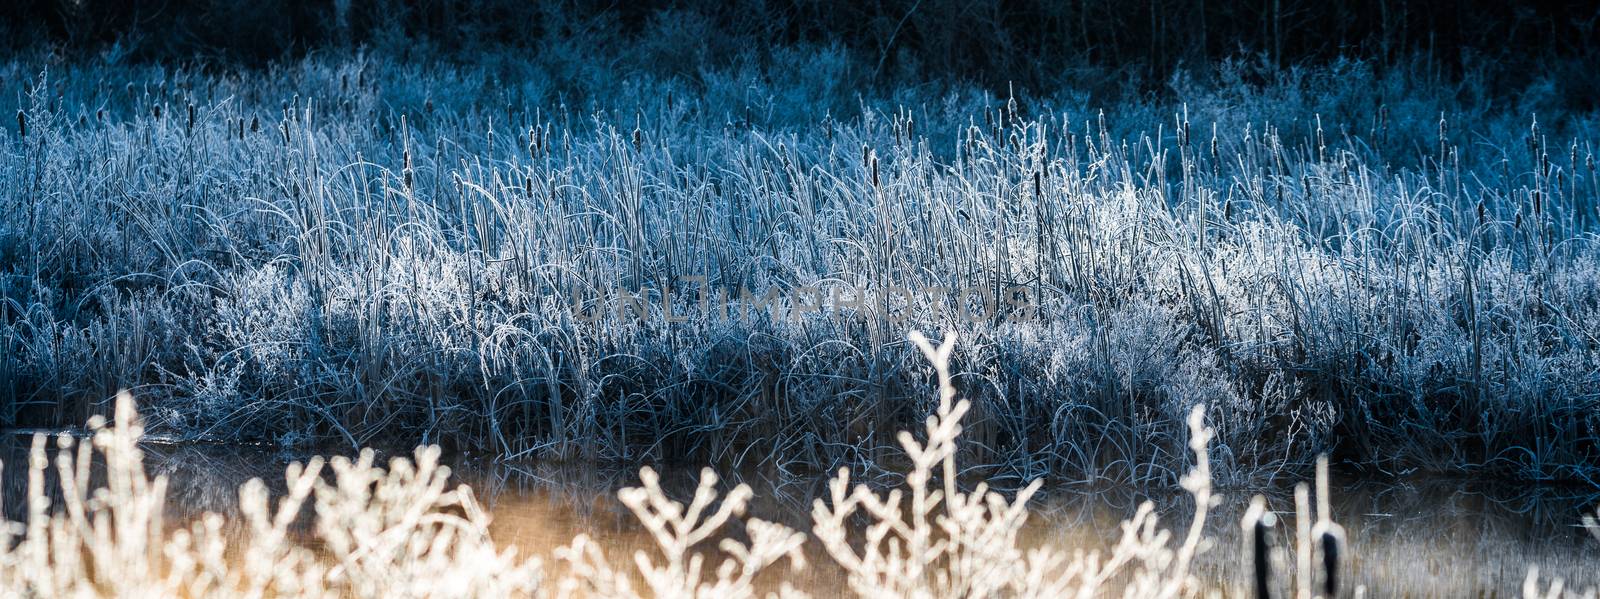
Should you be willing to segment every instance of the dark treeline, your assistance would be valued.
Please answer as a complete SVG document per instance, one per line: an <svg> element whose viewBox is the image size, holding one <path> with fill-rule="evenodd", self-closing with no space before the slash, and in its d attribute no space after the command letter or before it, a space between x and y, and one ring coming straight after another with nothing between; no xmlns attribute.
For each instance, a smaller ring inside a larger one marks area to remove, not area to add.
<svg viewBox="0 0 1600 599"><path fill-rule="evenodd" d="M1548 73L1549 61L1580 65L1599 51L1600 7L1589 1L1521 3L1498 0L1073 0L888 0L837 2L830 0L663 0L528 2L519 0L15 0L0 6L0 32L16 49L45 43L66 53L96 52L114 46L134 60L264 62L314 50L348 45L469 52L489 47L536 48L551 38L577 39L623 52L630 43L673 29L716 33L686 40L708 45L702 59L728 59L753 49L804 43L837 43L855 53L875 76L955 77L990 85L1049 85L1077 66L1111 67L1123 81L1130 76L1157 86L1175 70L1229 57L1247 56L1278 66L1356 57L1382 64L1423 57L1443 74L1489 69L1512 85L1537 62Z"/></svg>

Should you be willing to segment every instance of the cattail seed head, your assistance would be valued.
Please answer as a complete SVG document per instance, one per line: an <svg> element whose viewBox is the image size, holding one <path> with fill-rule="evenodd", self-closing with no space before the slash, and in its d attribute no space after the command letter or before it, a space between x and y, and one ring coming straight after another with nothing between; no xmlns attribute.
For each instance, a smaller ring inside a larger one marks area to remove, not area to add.
<svg viewBox="0 0 1600 599"><path fill-rule="evenodd" d="M1252 500L1241 522L1245 537L1246 551L1252 558L1252 585L1257 599L1270 599L1272 595L1272 582L1273 578L1271 548L1272 531L1276 524L1276 515L1266 509L1265 498L1257 494Z"/></svg>
<svg viewBox="0 0 1600 599"><path fill-rule="evenodd" d="M879 160L874 152L871 156L871 181L874 188L881 188L881 183L879 173Z"/></svg>
<svg viewBox="0 0 1600 599"><path fill-rule="evenodd" d="M402 172L403 178L403 184L407 191L413 190L413 174L412 159L408 150L403 152L403 168Z"/></svg>
<svg viewBox="0 0 1600 599"><path fill-rule="evenodd" d="M1210 141L1210 153L1214 168L1215 168L1216 163L1220 162L1219 157L1219 144L1217 132L1217 127L1215 123L1212 124L1212 133Z"/></svg>
<svg viewBox="0 0 1600 599"><path fill-rule="evenodd" d="M1315 132L1319 155L1325 151L1326 145L1320 114L1316 115L1316 127Z"/></svg>
<svg viewBox="0 0 1600 599"><path fill-rule="evenodd" d="M1343 528L1330 520L1324 520L1313 529L1313 537L1316 541L1321 558L1321 593L1323 597L1337 597L1339 588L1340 562L1343 556L1346 537Z"/></svg>
<svg viewBox="0 0 1600 599"><path fill-rule="evenodd" d="M1188 110L1186 102L1183 107L1183 115L1178 124L1178 131L1180 139L1180 145L1186 148L1189 147L1192 139L1190 135L1190 122L1188 116Z"/></svg>
<svg viewBox="0 0 1600 599"><path fill-rule="evenodd" d="M18 109L17 114L17 120L19 133L22 138L27 138L27 130L26 115L24 111Z"/></svg>

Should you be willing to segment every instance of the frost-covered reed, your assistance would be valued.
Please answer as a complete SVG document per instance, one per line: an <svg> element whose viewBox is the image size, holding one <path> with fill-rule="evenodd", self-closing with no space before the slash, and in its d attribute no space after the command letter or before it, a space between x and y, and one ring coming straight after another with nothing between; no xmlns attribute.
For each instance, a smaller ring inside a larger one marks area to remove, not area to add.
<svg viewBox="0 0 1600 599"><path fill-rule="evenodd" d="M670 79L610 70L552 49L536 61L510 58L462 68L345 52L239 73L118 64L14 62L0 65L0 109L19 109L19 128L0 137L0 423L65 427L108 412L115 390L130 386L144 400L152 429L181 438L351 445L436 443L504 455L627 461L703 460L789 471L863 463L895 446L889 432L918 425L931 408L915 390L925 373L899 329L960 330L975 348L951 365L955 382L972 401L963 456L1017 481L1041 474L1176 483L1189 410L1203 403L1218 435L1214 469L1226 481L1311 462L1325 451L1368 464L1549 479L1579 478L1594 473L1600 409L1600 302L1594 114L1554 112L1534 87L1506 106L1468 79L1449 89L1359 63L1265 73L1225 64L1207 82L1175 78L1170 99L1094 98L1075 92L1005 98L958 86L862 92L838 87L850 64L825 48L776 54L770 62ZM791 311L791 290L828 287L1027 291L1037 309L975 323L898 297L854 299L841 311ZM705 316L700 288L779 296L777 312Z"/></svg>
<svg viewBox="0 0 1600 599"><path fill-rule="evenodd" d="M240 487L235 522L210 512L184 524L164 522L167 479L146 476L138 443L143 432L130 395L120 394L113 425L96 415L88 424L93 436L80 442L67 433L55 437L55 489L47 485L50 438L36 435L29 462L26 522L8 524L0 534L0 597L479 597L530 595L539 589L540 562L496 547L487 536L487 517L466 486L448 488L449 469L439 465L438 447L418 448L413 459L395 458L386 469L373 465L373 452L363 452L357 461L335 457L326 476L322 458L291 465L286 472L287 494L273 498L258 478ZM315 525L307 532L304 511L314 513Z"/></svg>

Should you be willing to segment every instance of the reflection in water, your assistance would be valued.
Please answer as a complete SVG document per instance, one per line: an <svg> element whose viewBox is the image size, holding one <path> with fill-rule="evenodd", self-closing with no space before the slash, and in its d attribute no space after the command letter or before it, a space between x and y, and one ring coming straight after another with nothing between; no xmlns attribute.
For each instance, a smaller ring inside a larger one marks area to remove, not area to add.
<svg viewBox="0 0 1600 599"><path fill-rule="evenodd" d="M1350 536L1353 581L1371 588L1370 596L1463 597L1516 595L1529 565L1537 565L1546 580L1557 576L1580 588L1600 585L1600 569L1591 567L1600 557L1600 544L1578 525L1581 512L1594 504L1593 490L1555 487L1512 487L1423 478L1382 483L1339 484L1336 476L1333 511ZM544 556L582 532L601 542L609 555L622 557L653 548L651 540L614 496L618 488L639 484L635 472L583 464L526 463L508 464L462 461L455 464L456 479L471 486L494 516L494 539ZM253 477L263 478L274 491L282 491L283 465L297 458L262 448L152 445L145 447L148 473L168 476L169 521L178 522L206 511L234 515L238 486ZM1116 540L1119 522L1147 498L1156 502L1167 527L1183 526L1192 507L1188 496L1176 491L1151 497L1127 488L1058 488L1038 499L1023 540L1026 545L1049 543L1069 548L1104 549ZM753 474L721 483L724 491L741 481L757 490L749 511L752 516L808 530L812 500L825 494L823 477L775 480ZM1244 573L1238 522L1251 491L1230 490L1208 526L1215 545L1195 564L1200 577L1240 590ZM26 490L27 439L10 435L0 440L4 513L8 519L20 519ZM816 543L806 544L809 568L787 579L816 596L832 596L846 585ZM692 469L666 470L662 484L675 499L691 496L697 476ZM1271 508L1292 519L1292 490L1288 486L1266 490ZM1293 526L1282 526L1279 547L1289 547Z"/></svg>

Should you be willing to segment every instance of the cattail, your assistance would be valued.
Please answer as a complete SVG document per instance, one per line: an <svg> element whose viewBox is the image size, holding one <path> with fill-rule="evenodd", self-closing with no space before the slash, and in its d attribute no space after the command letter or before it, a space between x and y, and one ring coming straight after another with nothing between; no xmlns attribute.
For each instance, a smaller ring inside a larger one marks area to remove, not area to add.
<svg viewBox="0 0 1600 599"><path fill-rule="evenodd" d="M1332 520L1327 456L1319 456L1316 476L1318 499L1318 521L1312 532L1312 536L1316 540L1321 556L1322 582L1322 596L1330 598L1337 597L1339 585L1339 561L1342 556L1345 543L1345 533L1342 527Z"/></svg>
<svg viewBox="0 0 1600 599"><path fill-rule="evenodd" d="M250 130L253 134L260 131L259 116L253 116L251 120Z"/></svg>
<svg viewBox="0 0 1600 599"><path fill-rule="evenodd" d="M96 114L96 122L103 122L104 118L104 109L97 109Z"/></svg>
<svg viewBox="0 0 1600 599"><path fill-rule="evenodd" d="M639 150L642 144L642 130L636 125L632 132L632 143L636 151Z"/></svg>
<svg viewBox="0 0 1600 599"><path fill-rule="evenodd" d="M1315 133L1318 149L1319 160L1325 160L1325 150L1326 146L1320 114L1316 114L1316 125Z"/></svg>
<svg viewBox="0 0 1600 599"><path fill-rule="evenodd" d="M1318 530L1314 531L1314 535L1317 539L1320 546L1323 573L1322 584L1322 596L1327 597L1337 597L1339 586L1339 563L1342 556L1345 543L1345 535L1341 526L1330 521L1318 525Z"/></svg>
<svg viewBox="0 0 1600 599"><path fill-rule="evenodd" d="M196 118L196 108L194 104L190 103L187 108L186 134L192 134Z"/></svg>
<svg viewBox="0 0 1600 599"><path fill-rule="evenodd" d="M875 189L881 187L879 172L879 161L874 151L871 157L871 174L872 184Z"/></svg>
<svg viewBox="0 0 1600 599"><path fill-rule="evenodd" d="M19 133L22 138L27 138L27 129L26 116L24 111L18 109L17 116L17 120Z"/></svg>
<svg viewBox="0 0 1600 599"><path fill-rule="evenodd" d="M1438 128L1439 155L1442 159L1444 155L1448 137L1448 125L1444 113L1441 112Z"/></svg>
<svg viewBox="0 0 1600 599"><path fill-rule="evenodd" d="M1569 166L1575 170L1577 164L1578 148L1577 140L1573 139L1569 147Z"/></svg>
<svg viewBox="0 0 1600 599"><path fill-rule="evenodd" d="M408 149L403 151L403 182L407 191L413 190L413 171L411 154Z"/></svg>
<svg viewBox="0 0 1600 599"><path fill-rule="evenodd" d="M1276 524L1276 515L1267 510L1264 497L1258 495L1253 498L1243 518L1241 524L1245 535L1246 553L1252 557L1252 580L1256 599L1270 599L1272 595L1272 582L1273 574L1271 550L1272 531Z"/></svg>
<svg viewBox="0 0 1600 599"><path fill-rule="evenodd" d="M1183 115L1176 124L1180 147L1187 148L1190 146L1190 124L1188 116L1187 104L1183 104Z"/></svg>
<svg viewBox="0 0 1600 599"><path fill-rule="evenodd" d="M241 117L237 122L237 132L239 140L243 141L245 137L246 125L245 120Z"/></svg>
<svg viewBox="0 0 1600 599"><path fill-rule="evenodd" d="M157 104L153 106L153 114L154 118L158 120L161 119L162 115L161 104Z"/></svg>
<svg viewBox="0 0 1600 599"><path fill-rule="evenodd" d="M1210 141L1210 152L1214 172L1220 160L1219 157L1219 144L1217 132L1217 127L1216 123L1212 123L1212 133Z"/></svg>

